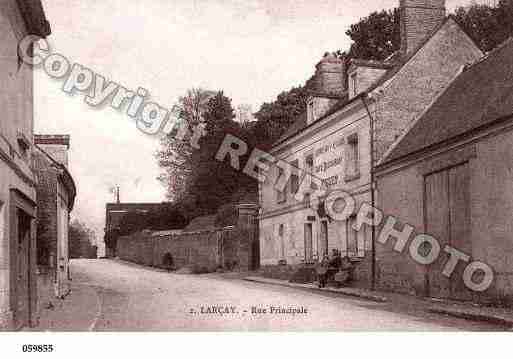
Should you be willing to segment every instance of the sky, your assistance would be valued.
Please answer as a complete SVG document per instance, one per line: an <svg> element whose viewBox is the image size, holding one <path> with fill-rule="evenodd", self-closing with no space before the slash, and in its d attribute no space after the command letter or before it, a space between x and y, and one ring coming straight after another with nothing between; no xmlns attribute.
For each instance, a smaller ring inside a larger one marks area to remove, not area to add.
<svg viewBox="0 0 513 359"><path fill-rule="evenodd" d="M314 71L314 66L326 51L349 48L350 40L344 33L352 23L374 11L398 6L399 0L360 1L356 0L205 0L43 0L47 17L52 25L52 34L48 39L52 52L58 52L74 63L78 63L130 89L144 88L149 91L151 100L169 109L188 88L197 87L224 91L232 100L233 105L250 104L255 112L262 103L271 101L282 91L303 83ZM128 116L111 108L93 108L85 103L83 94L68 95L62 91L62 81L52 79L41 69L35 69L35 133L71 135L70 169L79 190L73 216L93 228L102 241L105 216L105 203L114 201L114 196L108 189L118 184L121 189L121 202L159 202L165 200L165 190L156 178L160 173L154 154L160 145L157 137L142 134ZM447 0L447 7L450 12L457 6L470 4L471 0Z"/></svg>

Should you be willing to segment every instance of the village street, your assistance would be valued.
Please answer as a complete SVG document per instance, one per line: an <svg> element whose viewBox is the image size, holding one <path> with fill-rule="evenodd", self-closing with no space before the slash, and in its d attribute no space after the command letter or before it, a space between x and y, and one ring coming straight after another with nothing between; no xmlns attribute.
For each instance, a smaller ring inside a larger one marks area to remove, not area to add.
<svg viewBox="0 0 513 359"><path fill-rule="evenodd" d="M181 275L119 261L98 259L94 260L73 260L71 266L73 281L73 292L63 303L76 302L75 308L69 308L68 322L62 324L58 318L47 328L43 320L41 330L141 331L249 331L272 330L276 331L343 330L427 330L436 331L459 330L494 330L501 329L491 325L430 314L417 309L405 309L385 303L377 303L349 297L322 294L296 289L249 282L238 279L227 279L217 275ZM252 306L269 310L271 306L304 308L308 313L290 314L252 314ZM232 313L212 313L212 306L220 306Z"/></svg>

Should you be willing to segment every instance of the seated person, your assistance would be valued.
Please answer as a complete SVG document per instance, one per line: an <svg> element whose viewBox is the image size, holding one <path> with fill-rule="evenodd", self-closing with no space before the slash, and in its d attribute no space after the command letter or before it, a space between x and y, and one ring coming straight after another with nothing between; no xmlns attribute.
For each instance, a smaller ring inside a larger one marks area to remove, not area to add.
<svg viewBox="0 0 513 359"><path fill-rule="evenodd" d="M334 269L336 269L338 270L342 263L342 259L340 253L337 249L333 249L329 265Z"/></svg>
<svg viewBox="0 0 513 359"><path fill-rule="evenodd" d="M317 276L318 280L318 287L321 288L325 287L328 277L329 259L327 255L324 255L323 259L322 260L318 265L316 269Z"/></svg>
<svg viewBox="0 0 513 359"><path fill-rule="evenodd" d="M339 284L343 284L348 282L352 280L354 267L349 258L349 257L345 256L341 258L339 270L335 275L334 277L335 281L339 283Z"/></svg>

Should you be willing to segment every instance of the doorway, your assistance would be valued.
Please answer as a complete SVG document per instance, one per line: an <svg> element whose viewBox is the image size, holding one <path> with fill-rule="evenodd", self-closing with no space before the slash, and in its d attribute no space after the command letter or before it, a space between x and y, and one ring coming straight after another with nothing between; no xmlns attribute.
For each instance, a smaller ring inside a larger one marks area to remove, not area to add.
<svg viewBox="0 0 513 359"><path fill-rule="evenodd" d="M16 233L17 231L16 242L16 255L17 259L16 264L16 308L14 312L14 321L17 328L30 324L31 306L30 296L31 290L31 225L31 217L23 211L19 209L16 210L17 224Z"/></svg>
<svg viewBox="0 0 513 359"><path fill-rule="evenodd" d="M313 259L313 249L312 242L313 232L312 223L305 223L304 228L304 239L305 259L305 263L312 263Z"/></svg>
<svg viewBox="0 0 513 359"><path fill-rule="evenodd" d="M33 325L32 321L37 302L36 303L35 283L36 279L35 275L36 261L35 226L36 203L34 202L22 192L16 189L11 189L10 194L9 219L10 247L10 278L9 282L10 294L10 308L13 314L13 325L14 329L19 329L23 327Z"/></svg>

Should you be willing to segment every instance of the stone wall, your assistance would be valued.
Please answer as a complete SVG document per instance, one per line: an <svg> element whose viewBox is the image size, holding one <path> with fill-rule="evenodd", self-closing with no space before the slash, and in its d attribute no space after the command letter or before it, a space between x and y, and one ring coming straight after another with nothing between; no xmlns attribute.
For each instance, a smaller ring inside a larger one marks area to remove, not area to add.
<svg viewBox="0 0 513 359"><path fill-rule="evenodd" d="M148 232L142 232L128 236L120 237L117 244L117 252L120 259L143 265L165 268L163 257L168 253L172 254L174 268L178 269L186 266L190 266L203 271L214 271L219 268L230 268L234 265L243 269L248 269L241 257L248 252L240 246L244 241L237 229L228 227L220 230L203 231L161 236L153 235Z"/></svg>
<svg viewBox="0 0 513 359"><path fill-rule="evenodd" d="M190 232L160 236L147 231L140 232L129 236L119 237L117 244L117 254L120 259L147 266L164 267L163 258L169 252L173 259L173 264L176 269L190 266L202 271L214 271L218 268L248 270L256 269L259 265L257 214L257 205L238 205L239 220L236 226L219 229Z"/></svg>

